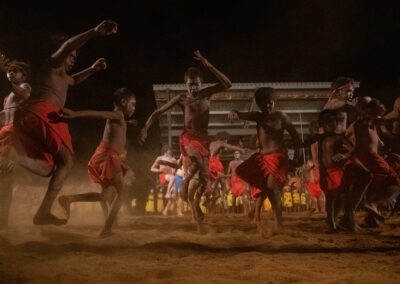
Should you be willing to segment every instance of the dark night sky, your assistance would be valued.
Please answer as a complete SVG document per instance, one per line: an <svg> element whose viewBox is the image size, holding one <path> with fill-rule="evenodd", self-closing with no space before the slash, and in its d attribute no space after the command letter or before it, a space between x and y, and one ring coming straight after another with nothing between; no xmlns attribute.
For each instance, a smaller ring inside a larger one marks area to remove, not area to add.
<svg viewBox="0 0 400 284"><path fill-rule="evenodd" d="M360 81L362 88L358 91L358 95L372 95L382 99L390 107L399 90L399 64L400 6L396 1L380 3L363 1L208 1L165 1L110 1L108 5L91 3L71 2L63 5L59 0L56 7L46 7L39 1L32 1L26 7L17 1L2 1L0 5L0 49L11 57L29 60L35 65L39 60L40 48L53 33L62 32L72 35L93 27L104 19L113 19L119 23L118 35L92 40L82 48L75 71L90 64L99 57L107 57L109 68L71 91L67 105L76 109L89 108L105 109L110 106L110 95L116 87L126 86L132 88L138 95L138 119L147 116L154 106L151 83L181 83L186 67L199 64L192 59L193 50L198 49L235 82L284 81L329 81L340 75L350 76ZM8 91L3 77L0 86L2 96Z"/></svg>
<svg viewBox="0 0 400 284"><path fill-rule="evenodd" d="M113 37L93 40L82 49L77 68L85 66L100 56L107 57L110 69L80 88L88 92L95 92L97 97L101 97L117 86L126 85L145 90L153 83L174 83L182 81L182 74L187 67L195 63L192 59L192 50L199 49L217 66L221 68L234 82L269 81L329 81L339 75L349 75L362 82L363 92L377 92L382 89L393 89L397 87L399 76L399 44L397 39L400 29L400 4L369 4L364 1L316 1L141 1L147 4L141 4L137 1L113 1L106 5L70 3L47 9L32 3L27 6L18 5L9 1L2 1L0 8L0 48L12 57L23 58L34 62L37 48L53 33L64 32L71 35L92 27L103 19L110 18L119 23L119 33ZM398 95L393 93L391 99ZM104 84L110 87L104 89Z"/></svg>

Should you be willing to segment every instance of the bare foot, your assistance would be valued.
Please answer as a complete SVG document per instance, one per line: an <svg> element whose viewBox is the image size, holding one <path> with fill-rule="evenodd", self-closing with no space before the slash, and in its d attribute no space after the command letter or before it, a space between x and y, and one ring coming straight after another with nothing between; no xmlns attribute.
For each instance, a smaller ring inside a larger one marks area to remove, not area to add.
<svg viewBox="0 0 400 284"><path fill-rule="evenodd" d="M367 227L372 228L378 228L380 227L378 222L374 215L370 213L369 212L365 218L365 222L367 226Z"/></svg>
<svg viewBox="0 0 400 284"><path fill-rule="evenodd" d="M207 234L209 231L209 227L205 224L201 222L196 222L197 226L197 233L200 234Z"/></svg>
<svg viewBox="0 0 400 284"><path fill-rule="evenodd" d="M199 205L200 201L199 200L195 200L193 203L194 216L197 222L202 222L204 219L204 214L201 209Z"/></svg>
<svg viewBox="0 0 400 284"><path fill-rule="evenodd" d="M252 207L248 213L248 218L254 220L255 214L255 207Z"/></svg>
<svg viewBox="0 0 400 284"><path fill-rule="evenodd" d="M365 204L364 206L364 210L365 208L369 213L373 214L375 218L381 222L384 222L385 219L378 210L374 204Z"/></svg>
<svg viewBox="0 0 400 284"><path fill-rule="evenodd" d="M260 236L264 238L268 238L272 236L273 235L273 231L271 227L265 226L260 222L262 221L255 221L256 227L257 227L257 231L260 235Z"/></svg>
<svg viewBox="0 0 400 284"><path fill-rule="evenodd" d="M68 222L67 221L66 219L61 219L49 213L50 214L44 215L35 215L33 222L36 225L64 225Z"/></svg>
<svg viewBox="0 0 400 284"><path fill-rule="evenodd" d="M70 202L69 202L67 197L65 196L61 196L58 198L58 202L62 208L63 208L66 214L67 219L71 218L70 217Z"/></svg>
<svg viewBox="0 0 400 284"><path fill-rule="evenodd" d="M107 238L112 236L116 234L110 230L102 230L100 234L99 233L99 238Z"/></svg>

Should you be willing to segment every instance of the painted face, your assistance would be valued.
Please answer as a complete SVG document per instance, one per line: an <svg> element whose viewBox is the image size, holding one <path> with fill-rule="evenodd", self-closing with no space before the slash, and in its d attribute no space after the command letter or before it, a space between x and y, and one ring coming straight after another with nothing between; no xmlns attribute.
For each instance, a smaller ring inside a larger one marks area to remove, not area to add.
<svg viewBox="0 0 400 284"><path fill-rule="evenodd" d="M136 108L136 99L132 97L128 99L123 99L121 102L121 104L123 108L123 112L125 117L127 118L131 117L134 113Z"/></svg>
<svg viewBox="0 0 400 284"><path fill-rule="evenodd" d="M200 77L193 78L195 79L189 78L187 79L185 84L187 91L191 96L195 96L197 92L201 89L202 85L202 81L201 81Z"/></svg>
<svg viewBox="0 0 400 284"><path fill-rule="evenodd" d="M26 78L25 74L22 71L19 67L15 66L10 66L7 70L7 74L6 72L7 77L10 82L15 84L19 84L23 83Z"/></svg>
<svg viewBox="0 0 400 284"><path fill-rule="evenodd" d="M65 60L64 67L65 65L65 69L67 72L71 70L75 64L76 63L77 53L75 50L69 54Z"/></svg>

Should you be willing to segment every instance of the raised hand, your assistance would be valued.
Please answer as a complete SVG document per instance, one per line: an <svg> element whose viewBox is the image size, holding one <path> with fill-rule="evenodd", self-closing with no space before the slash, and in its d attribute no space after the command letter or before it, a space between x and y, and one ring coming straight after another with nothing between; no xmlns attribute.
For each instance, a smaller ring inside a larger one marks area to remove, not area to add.
<svg viewBox="0 0 400 284"><path fill-rule="evenodd" d="M106 59L105 58L101 58L97 60L96 60L91 67L93 70L97 72L97 71L101 71L106 69L107 67Z"/></svg>
<svg viewBox="0 0 400 284"><path fill-rule="evenodd" d="M239 119L239 117L238 112L233 110L234 111L230 111L228 115L228 120L231 122L238 121Z"/></svg>
<svg viewBox="0 0 400 284"><path fill-rule="evenodd" d="M211 65L209 61L204 57L202 55L199 50L195 50L197 51L194 51L194 59L195 59L202 62L202 63L205 67L209 67Z"/></svg>
<svg viewBox="0 0 400 284"><path fill-rule="evenodd" d="M76 113L72 110L67 108L63 108L62 110L63 116L63 118L70 119L72 119L76 117L75 114Z"/></svg>
<svg viewBox="0 0 400 284"><path fill-rule="evenodd" d="M0 71L7 72L7 68L10 61L10 59L6 57L3 53L0 52Z"/></svg>
<svg viewBox="0 0 400 284"><path fill-rule="evenodd" d="M98 35L102 36L106 36L117 33L118 24L115 22L111 20L103 20L99 25L94 28L94 30Z"/></svg>

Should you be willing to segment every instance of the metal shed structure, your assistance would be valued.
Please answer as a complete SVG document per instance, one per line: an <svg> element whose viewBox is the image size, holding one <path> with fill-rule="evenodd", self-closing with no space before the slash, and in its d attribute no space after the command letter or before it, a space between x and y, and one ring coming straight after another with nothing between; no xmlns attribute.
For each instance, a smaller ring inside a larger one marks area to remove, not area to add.
<svg viewBox="0 0 400 284"><path fill-rule="evenodd" d="M258 110L254 100L253 95L256 89L262 87L273 87L276 91L278 99L276 109L289 115L301 138L309 134L309 124L312 120L316 120L320 111L321 111L329 96L330 82L266 82L264 83L234 83L230 89L224 92L214 95L211 100L209 129L208 132L211 139L213 135L220 131L227 131L231 136L230 143L236 143L240 137L242 139L256 134L255 124L244 121L234 123L230 123L227 119L227 115L230 110L247 111L254 111ZM183 126L183 114L180 108L174 108L162 115L160 119L160 126L162 141L163 144L169 144L173 149L175 153L179 152L178 142L178 138ZM174 96L185 91L185 84L155 84L153 86L157 107L162 106ZM356 82L355 87L360 86Z"/></svg>

